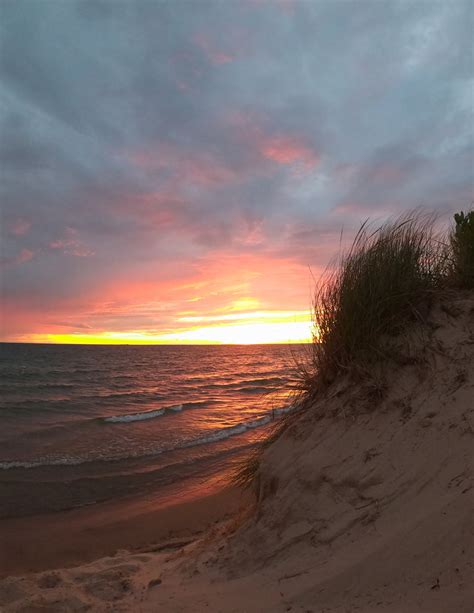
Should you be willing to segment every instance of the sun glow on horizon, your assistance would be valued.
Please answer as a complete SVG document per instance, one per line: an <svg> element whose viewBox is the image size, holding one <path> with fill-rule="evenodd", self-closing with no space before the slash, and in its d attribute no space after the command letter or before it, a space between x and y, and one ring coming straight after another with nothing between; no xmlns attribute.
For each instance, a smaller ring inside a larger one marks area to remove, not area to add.
<svg viewBox="0 0 474 613"><path fill-rule="evenodd" d="M177 319L177 323L205 323L209 325L186 327L164 333L139 330L93 332L89 333L56 333L34 334L16 339L21 342L67 344L132 344L137 345L150 344L174 345L185 344L224 344L229 345L246 344L278 344L311 342L312 336L312 323L309 311L259 311L241 314L230 314L218 316L209 315L182 317Z"/></svg>

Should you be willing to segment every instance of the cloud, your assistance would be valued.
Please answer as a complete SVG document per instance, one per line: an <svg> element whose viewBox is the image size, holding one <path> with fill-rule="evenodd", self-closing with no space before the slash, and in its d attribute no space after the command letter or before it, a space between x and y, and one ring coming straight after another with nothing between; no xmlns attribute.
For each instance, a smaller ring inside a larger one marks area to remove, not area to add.
<svg viewBox="0 0 474 613"><path fill-rule="evenodd" d="M225 63L232 62L236 57L231 53L220 50L216 47L208 36L204 34L198 34L194 39L197 46L203 51L210 61L212 63L218 65L227 64Z"/></svg>
<svg viewBox="0 0 474 613"><path fill-rule="evenodd" d="M8 230L11 235L18 236L22 236L28 233L31 228L31 222L25 219L21 218L16 218L10 222L9 227L8 225Z"/></svg>
<svg viewBox="0 0 474 613"><path fill-rule="evenodd" d="M297 164L301 163L306 169L310 169L317 165L319 161L319 156L303 143L290 137L274 137L263 142L260 149L263 156L277 163L286 165L291 164Z"/></svg>
<svg viewBox="0 0 474 613"><path fill-rule="evenodd" d="M60 250L63 254L79 257L89 257L94 255L94 252L87 248L77 237L77 230L68 226L65 230L63 237L52 241L48 245L51 250Z"/></svg>
<svg viewBox="0 0 474 613"><path fill-rule="evenodd" d="M347 237L366 216L385 217L422 204L447 215L473 201L472 3L408 2L309 3L288 1L205 2L198 11L185 10L180 2L136 3L87 2L47 3L23 0L4 4L0 40L0 118L2 296L6 311L3 337L54 328L59 322L89 326L87 330L162 329L172 333L179 313L194 303L197 316L210 316L244 296L265 305L265 310L305 310L310 302L310 269L317 272L337 250L342 225Z"/></svg>
<svg viewBox="0 0 474 613"><path fill-rule="evenodd" d="M131 162L149 175L160 176L162 189L173 190L178 190L183 183L210 186L234 182L238 177L235 170L225 165L222 160L208 152L204 151L191 152L180 150L176 145L165 143L159 143L149 150L132 152L126 155Z"/></svg>
<svg viewBox="0 0 474 613"><path fill-rule="evenodd" d="M0 258L0 264L2 267L6 267L17 264L22 264L30 261L34 258L35 254L34 252L28 249L24 248L19 251L15 256L11 257L4 257Z"/></svg>

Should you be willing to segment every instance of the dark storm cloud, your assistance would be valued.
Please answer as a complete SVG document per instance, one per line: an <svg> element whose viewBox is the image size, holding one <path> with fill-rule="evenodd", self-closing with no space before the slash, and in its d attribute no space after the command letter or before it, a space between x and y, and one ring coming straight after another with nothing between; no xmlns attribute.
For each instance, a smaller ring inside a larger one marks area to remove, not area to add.
<svg viewBox="0 0 474 613"><path fill-rule="evenodd" d="M20 0L2 3L0 69L0 159L1 167L3 295L6 299L51 308L78 295L95 297L100 288L132 278L160 284L193 272L195 263L223 250L296 260L303 265L324 264L342 223L352 228L369 214L384 215L423 204L444 211L468 205L472 197L473 7L471 1L361 2L175 2ZM63 315L55 321L77 321Z"/></svg>

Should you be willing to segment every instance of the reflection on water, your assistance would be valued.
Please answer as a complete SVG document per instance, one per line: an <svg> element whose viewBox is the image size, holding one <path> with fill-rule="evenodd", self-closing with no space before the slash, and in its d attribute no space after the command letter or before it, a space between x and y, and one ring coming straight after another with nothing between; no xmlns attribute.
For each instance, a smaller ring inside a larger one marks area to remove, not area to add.
<svg viewBox="0 0 474 613"><path fill-rule="evenodd" d="M70 481L90 493L78 497L83 501L106 491L113 497L115 491L142 486L146 474L149 482L174 482L187 475L207 471L233 453L254 443L274 418L291 409L296 381L294 371L295 361L303 355L304 347L292 345L178 347L150 346L102 346L1 345L0 369L0 485L7 480L20 497L21 483ZM85 487L83 480L93 478L97 481Z"/></svg>

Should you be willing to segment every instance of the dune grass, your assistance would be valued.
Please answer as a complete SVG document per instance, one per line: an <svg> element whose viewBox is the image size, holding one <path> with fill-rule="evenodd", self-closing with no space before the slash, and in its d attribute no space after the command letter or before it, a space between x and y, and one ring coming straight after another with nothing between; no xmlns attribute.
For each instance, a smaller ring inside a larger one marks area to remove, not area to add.
<svg viewBox="0 0 474 613"><path fill-rule="evenodd" d="M316 290L313 310L314 322L314 336L310 364L303 369L302 386L305 392L311 395L356 365L364 366L385 356L385 339L401 332L411 322L421 319L435 291L441 286L446 265L446 253L442 242L438 240L433 229L434 218L414 214L409 217L401 217L372 230L368 224L364 224L357 234L348 252L342 256L335 267L324 275Z"/></svg>
<svg viewBox="0 0 474 613"><path fill-rule="evenodd" d="M455 226L450 235L450 245L452 254L454 283L459 287L463 289L474 289L474 209L465 214L462 212L454 216Z"/></svg>
<svg viewBox="0 0 474 613"><path fill-rule="evenodd" d="M369 373L371 364L385 360L390 356L391 338L395 338L414 322L423 321L432 301L449 287L473 288L474 253L474 212L455 216L456 226L447 239L436 234L434 217L415 213L400 217L374 228L367 223L363 224L349 249L323 275L316 288L313 306L313 339L306 362L298 365L300 395L299 404L302 410L308 410L318 395L340 376ZM280 424L276 424L269 436L236 470L234 482L240 485L249 485L254 481L263 451L278 438L294 419L290 413Z"/></svg>

